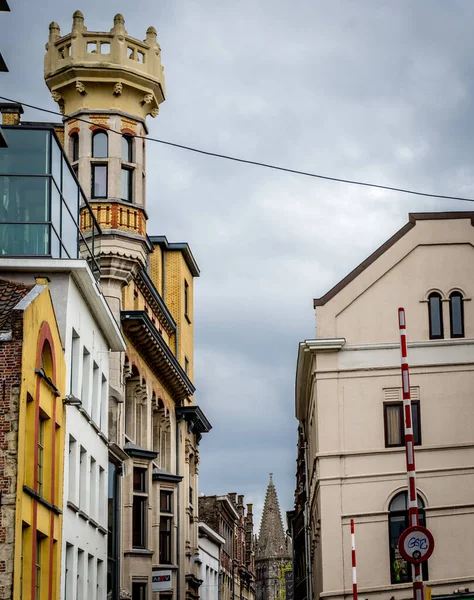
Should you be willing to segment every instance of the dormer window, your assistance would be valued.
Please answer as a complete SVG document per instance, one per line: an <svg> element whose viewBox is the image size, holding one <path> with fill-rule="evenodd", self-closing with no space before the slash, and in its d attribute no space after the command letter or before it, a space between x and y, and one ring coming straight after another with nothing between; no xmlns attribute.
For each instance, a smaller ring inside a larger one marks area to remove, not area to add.
<svg viewBox="0 0 474 600"><path fill-rule="evenodd" d="M458 290L450 294L449 298L450 328L451 338L462 338L465 336L464 331L464 302L463 295Z"/></svg>
<svg viewBox="0 0 474 600"><path fill-rule="evenodd" d="M443 339L444 337L442 306L442 302L441 295L437 292L433 292L428 296L429 318L429 331L430 339Z"/></svg>

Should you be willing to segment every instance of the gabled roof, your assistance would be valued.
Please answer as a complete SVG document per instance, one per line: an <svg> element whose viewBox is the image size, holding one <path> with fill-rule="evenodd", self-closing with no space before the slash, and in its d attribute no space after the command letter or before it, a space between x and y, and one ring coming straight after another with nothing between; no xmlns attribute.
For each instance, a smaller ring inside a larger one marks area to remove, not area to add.
<svg viewBox="0 0 474 600"><path fill-rule="evenodd" d="M5 280L0 280L0 330L9 329L10 326L11 314L16 305L22 300L35 285L26 285L20 282Z"/></svg>
<svg viewBox="0 0 474 600"><path fill-rule="evenodd" d="M329 301L373 263L385 252L390 248L415 226L417 221L428 220L470 219L474 227L474 212L470 211L454 211L452 212L414 213L409 213L409 222L398 231L352 271L323 296L313 300L313 308L324 305Z"/></svg>

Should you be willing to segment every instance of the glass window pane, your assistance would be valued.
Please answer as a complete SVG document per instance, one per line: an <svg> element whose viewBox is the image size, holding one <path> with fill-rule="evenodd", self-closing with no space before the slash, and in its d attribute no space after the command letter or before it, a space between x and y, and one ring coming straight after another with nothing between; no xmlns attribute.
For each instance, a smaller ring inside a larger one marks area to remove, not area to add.
<svg viewBox="0 0 474 600"><path fill-rule="evenodd" d="M133 504L132 543L133 547L137 547L141 548L145 547L146 543L145 526L146 528L146 497L140 496L133 496Z"/></svg>
<svg viewBox="0 0 474 600"><path fill-rule="evenodd" d="M52 173L53 177L57 185L59 189L61 185L61 172L62 162L61 158L62 158L61 150L57 141L56 141L54 137L52 139L52 157L51 161L52 167Z"/></svg>
<svg viewBox="0 0 474 600"><path fill-rule="evenodd" d="M62 210L62 223L61 238L64 248L62 252L62 257L78 258L78 229L76 223L71 216L65 205L63 203Z"/></svg>
<svg viewBox="0 0 474 600"><path fill-rule="evenodd" d="M79 191L79 187L75 180L73 175L66 161L63 158L63 170L62 191L63 197L76 221L77 223L78 217Z"/></svg>
<svg viewBox="0 0 474 600"><path fill-rule="evenodd" d="M49 208L48 177L20 177L22 176L8 177L0 177L0 222L30 222L37 221L44 222L49 220Z"/></svg>
<svg viewBox="0 0 474 600"><path fill-rule="evenodd" d="M103 198L107 197L107 165L92 165L92 198Z"/></svg>
<svg viewBox="0 0 474 600"><path fill-rule="evenodd" d="M48 224L10 224L0 223L0 255L5 256L42 256L49 255L50 227Z"/></svg>
<svg viewBox="0 0 474 600"><path fill-rule="evenodd" d="M413 431L414 437L414 441L415 445L421 444L421 434L419 414L419 402L411 402L412 413Z"/></svg>
<svg viewBox="0 0 474 600"><path fill-rule="evenodd" d="M79 136L77 132L74 133L70 135L70 153L71 159L73 162L78 160L79 158Z"/></svg>
<svg viewBox="0 0 474 600"><path fill-rule="evenodd" d="M50 131L17 128L8 130L8 148L0 149L0 174L22 174L39 175L49 173L49 167Z"/></svg>
<svg viewBox="0 0 474 600"><path fill-rule="evenodd" d="M124 135L123 137L122 135L122 160L128 162L132 162L132 147L133 141L131 137L129 136Z"/></svg>
<svg viewBox="0 0 474 600"><path fill-rule="evenodd" d="M432 294L429 298L429 306L430 328L430 338L443 338L442 317L442 308L441 299L438 294Z"/></svg>
<svg viewBox="0 0 474 600"><path fill-rule="evenodd" d="M106 158L108 155L108 138L107 133L100 131L93 134L92 145L92 158Z"/></svg>
<svg viewBox="0 0 474 600"><path fill-rule="evenodd" d="M455 293L450 296L450 304L451 326L451 337L464 337L463 314L463 300L461 294Z"/></svg>
<svg viewBox="0 0 474 600"><path fill-rule="evenodd" d="M130 201L132 200L131 196L132 170L123 168L121 170L121 199L125 201Z"/></svg>
<svg viewBox="0 0 474 600"><path fill-rule="evenodd" d="M172 504L171 502L172 496L172 492L168 491L161 491L160 494L160 508L161 512L171 512L172 508Z"/></svg>
<svg viewBox="0 0 474 600"><path fill-rule="evenodd" d="M389 508L390 512L403 511L407 509L407 495L406 491L398 494L392 499Z"/></svg>
<svg viewBox="0 0 474 600"><path fill-rule="evenodd" d="M395 405L385 405L385 419L386 441L386 446L395 446L402 445L404 442L402 435L402 404L397 404Z"/></svg>

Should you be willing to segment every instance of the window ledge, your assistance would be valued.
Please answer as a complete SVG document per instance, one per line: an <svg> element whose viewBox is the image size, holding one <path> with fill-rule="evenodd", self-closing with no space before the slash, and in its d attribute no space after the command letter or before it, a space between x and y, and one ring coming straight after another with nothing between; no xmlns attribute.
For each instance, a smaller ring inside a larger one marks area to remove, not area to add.
<svg viewBox="0 0 474 600"><path fill-rule="evenodd" d="M154 551L144 548L132 548L131 550L123 552L125 556L150 556L150 557L154 555Z"/></svg>
<svg viewBox="0 0 474 600"><path fill-rule="evenodd" d="M36 492L31 488L25 485L23 487L23 491L28 495L36 500L41 504L58 515L62 514L62 512L57 506L52 504L43 498L40 494Z"/></svg>

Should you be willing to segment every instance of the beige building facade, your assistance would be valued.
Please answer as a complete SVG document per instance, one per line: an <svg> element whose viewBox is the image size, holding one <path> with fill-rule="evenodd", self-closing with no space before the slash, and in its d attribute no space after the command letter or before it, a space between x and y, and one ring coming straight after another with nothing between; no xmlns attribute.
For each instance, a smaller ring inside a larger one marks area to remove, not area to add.
<svg viewBox="0 0 474 600"><path fill-rule="evenodd" d="M45 82L64 117L54 128L63 141L67 157L91 207L96 223L82 204L80 223L84 243L89 243L96 227L94 254L100 264L100 287L125 338L126 351L110 354L108 441L109 454L107 599L116 600L198 600L200 577L198 525L198 478L200 438L212 427L194 400L194 282L201 272L187 243L171 243L164 235L150 236L146 226L146 154L147 118L155 118L165 97L165 84L156 29L148 27L143 41L128 35L123 15L116 14L110 32L89 31L81 11L74 12L71 30L62 36L58 23L51 23L45 58ZM75 589L66 591L68 598L76 599Z"/></svg>
<svg viewBox="0 0 474 600"><path fill-rule="evenodd" d="M410 214L408 224L323 297L315 300L316 337L300 343L296 379L296 409L306 461L307 495L304 509L310 530L308 549L314 598L341 599L352 595L350 520L355 520L359 595L367 599L411 597L411 569L398 553L397 540L407 523L406 480L401 398L400 354L397 309L402 306L406 310L411 387L415 430L417 481L421 523L430 528L435 540L435 551L423 569L424 580L432 587L434 596L474 591L474 343L474 212Z"/></svg>

